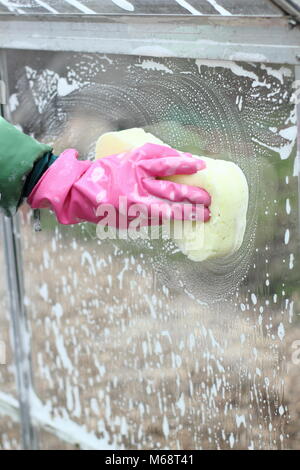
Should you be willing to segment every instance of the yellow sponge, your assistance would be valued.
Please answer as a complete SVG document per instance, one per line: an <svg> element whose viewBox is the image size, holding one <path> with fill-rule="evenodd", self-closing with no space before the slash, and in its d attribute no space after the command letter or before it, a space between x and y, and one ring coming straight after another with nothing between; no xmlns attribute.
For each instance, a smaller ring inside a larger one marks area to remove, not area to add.
<svg viewBox="0 0 300 470"><path fill-rule="evenodd" d="M174 240L182 252L193 261L203 261L209 259L227 256L232 254L239 249L242 243L246 227L246 220L249 192L246 177L240 168L232 162L211 159L211 158L193 155L197 158L200 158L206 162L206 168L193 175L178 175L166 178L176 182L200 187L208 191L212 198L211 209L211 217L209 221L203 224L190 221L184 221L183 236ZM161 140L139 128L134 128L117 132L106 133L99 138L96 145L96 158L100 158L117 153L125 152L147 143L153 143L165 145ZM180 233L176 231L183 222L174 220L174 233Z"/></svg>

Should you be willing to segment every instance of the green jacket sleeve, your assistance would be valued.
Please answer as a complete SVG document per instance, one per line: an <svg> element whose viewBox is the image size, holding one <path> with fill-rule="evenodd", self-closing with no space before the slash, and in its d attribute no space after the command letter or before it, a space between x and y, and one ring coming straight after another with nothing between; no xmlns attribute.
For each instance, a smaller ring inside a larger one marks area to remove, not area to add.
<svg viewBox="0 0 300 470"><path fill-rule="evenodd" d="M4 119L0 117L0 209L8 216L14 215L22 200L23 188L27 177L36 162L46 153L52 151L52 147L45 144L41 144L31 137L23 133Z"/></svg>

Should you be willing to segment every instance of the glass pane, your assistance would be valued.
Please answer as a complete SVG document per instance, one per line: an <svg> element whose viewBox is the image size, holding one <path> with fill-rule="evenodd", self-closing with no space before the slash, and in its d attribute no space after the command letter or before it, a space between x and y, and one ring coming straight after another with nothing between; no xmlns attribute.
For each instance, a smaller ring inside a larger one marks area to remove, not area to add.
<svg viewBox="0 0 300 470"><path fill-rule="evenodd" d="M39 449L42 450L78 450L78 446L75 444L70 444L61 440L61 439L57 437L51 433L46 431L42 428L37 428L37 431L39 435Z"/></svg>
<svg viewBox="0 0 300 470"><path fill-rule="evenodd" d="M0 450L20 450L22 449L20 441L20 429L19 424L15 423L11 418L7 417L0 416Z"/></svg>
<svg viewBox="0 0 300 470"><path fill-rule="evenodd" d="M47 13L55 14L64 13L77 14L81 13L90 14L100 13L105 14L176 14L180 15L189 14L215 15L217 14L226 15L230 14L235 15L282 15L281 10L274 5L268 0L252 0L251 3L240 0L218 0L218 2L213 2L209 0L191 0L187 1L177 0L138 0L83 0L79 1L65 0L49 0L41 2L34 0L14 0L14 2L0 2L0 13L2 10L22 14L28 14Z"/></svg>
<svg viewBox="0 0 300 470"><path fill-rule="evenodd" d="M28 208L22 208L22 236L27 306L32 328L34 380L38 399L51 415L80 426L93 435L91 447L121 446L125 448L216 449L268 449L297 446L297 422L288 438L287 416L296 416L299 384L295 378L297 372L291 344L298 336L299 286L298 183L294 169L296 128L295 106L290 100L294 73L291 67L250 64L89 54L11 52L8 56L11 110L16 123L42 141L53 143L55 154L68 147L77 148L83 158L93 158L96 139L106 131L142 127L174 147L200 155L232 160L242 168L249 182L250 196L246 235L241 249L230 258L198 263L188 260L171 241L142 242L96 239L94 226L87 224L70 227L60 227L49 213L43 212L42 233L34 233Z"/></svg>

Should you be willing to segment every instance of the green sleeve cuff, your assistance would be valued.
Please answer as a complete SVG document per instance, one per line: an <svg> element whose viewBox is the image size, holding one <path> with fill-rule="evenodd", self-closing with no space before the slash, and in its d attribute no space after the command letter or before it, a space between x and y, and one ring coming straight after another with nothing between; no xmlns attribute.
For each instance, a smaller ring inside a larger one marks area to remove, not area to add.
<svg viewBox="0 0 300 470"><path fill-rule="evenodd" d="M40 143L33 138L23 133L4 119L0 117L0 209L8 216L14 215L18 207L22 201L23 190L27 176L31 173L34 165L44 154L52 151L52 147L48 145Z"/></svg>

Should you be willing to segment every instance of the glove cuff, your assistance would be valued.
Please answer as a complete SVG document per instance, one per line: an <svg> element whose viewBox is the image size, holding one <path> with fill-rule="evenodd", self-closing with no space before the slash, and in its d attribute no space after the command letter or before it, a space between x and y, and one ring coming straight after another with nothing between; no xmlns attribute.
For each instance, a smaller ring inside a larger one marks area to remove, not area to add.
<svg viewBox="0 0 300 470"><path fill-rule="evenodd" d="M23 199L28 197L36 185L43 175L48 169L56 160L58 156L52 154L52 152L48 152L42 156L34 165L32 170L26 179L19 204L20 205Z"/></svg>

